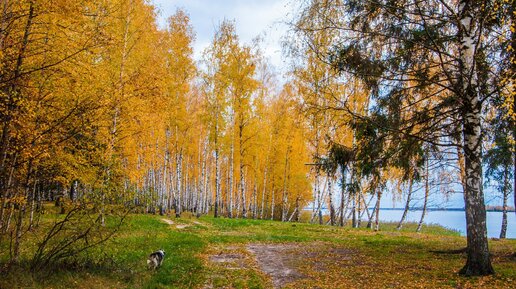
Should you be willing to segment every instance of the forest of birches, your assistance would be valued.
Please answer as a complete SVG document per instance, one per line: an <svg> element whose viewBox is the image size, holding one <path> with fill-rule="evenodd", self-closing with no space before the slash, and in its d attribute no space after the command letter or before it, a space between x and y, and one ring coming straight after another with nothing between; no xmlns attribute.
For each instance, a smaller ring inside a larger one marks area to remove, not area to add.
<svg viewBox="0 0 516 289"><path fill-rule="evenodd" d="M178 8L163 27L157 25L157 10L146 0L0 0L0 254L3 260L17 262L26 237L32 230L43 230L44 238L31 258L33 268L71 256L108 239L127 213L172 214L179 218L186 210L197 216L210 214L216 217L271 219L298 222L303 212L310 222L340 226L350 224L379 230L380 201L383 195L406 201L406 209L416 207L423 210L419 230L427 209L448 196L470 190L469 197L480 195L483 207L482 188L490 190L503 206L505 233L515 170L514 53L514 1L301 1L284 24L290 29L283 39L285 66L281 76L262 50L263 37L242 44L234 21L228 20L218 23L209 46L194 58L193 45L196 37L187 12ZM43 226L40 222L51 204L63 215L58 223ZM480 188L471 187L476 179L481 181Z"/></svg>

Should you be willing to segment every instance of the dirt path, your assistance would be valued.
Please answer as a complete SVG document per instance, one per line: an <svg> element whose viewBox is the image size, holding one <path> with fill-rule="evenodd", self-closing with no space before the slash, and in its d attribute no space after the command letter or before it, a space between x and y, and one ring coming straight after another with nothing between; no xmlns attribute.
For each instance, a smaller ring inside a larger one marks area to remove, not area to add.
<svg viewBox="0 0 516 289"><path fill-rule="evenodd" d="M172 220L164 218L162 218L161 221L170 225L174 225L174 222Z"/></svg>
<svg viewBox="0 0 516 289"><path fill-rule="evenodd" d="M191 225L185 224L178 224L176 225L174 221L173 221L169 219L163 218L160 220L172 226L175 225L176 228L179 229L183 229L188 227Z"/></svg>
<svg viewBox="0 0 516 289"><path fill-rule="evenodd" d="M169 225L174 226L174 224L177 229L184 229L193 225L189 224L177 224L173 221L169 219L163 218L162 217L161 221L168 224ZM200 222L196 221L192 221L192 224L200 226L203 226L204 224Z"/></svg>
<svg viewBox="0 0 516 289"><path fill-rule="evenodd" d="M289 288L295 288L299 282L303 282L312 277L303 274L303 267L309 266L313 270L320 273L328 270L328 264L324 263L318 261L323 254L329 263L335 263L339 260L348 260L352 254L350 250L332 248L322 243L318 244L296 243L252 243L230 246L226 246L213 249L212 253L208 255L207 259L216 272L215 278L220 278L220 274L228 276L223 283L228 287L219 287L211 285L203 288L230 288L233 281L231 271L237 270L257 272L266 279L270 279L270 287L275 288L282 288L290 286ZM246 273L241 273L244 277ZM212 284L211 280L207 284Z"/></svg>
<svg viewBox="0 0 516 289"><path fill-rule="evenodd" d="M298 244L251 244L247 246L247 250L253 254L261 270L269 276L271 277L274 288L281 288L288 283L295 281L304 277L296 268L296 265L303 256L298 254L300 247Z"/></svg>

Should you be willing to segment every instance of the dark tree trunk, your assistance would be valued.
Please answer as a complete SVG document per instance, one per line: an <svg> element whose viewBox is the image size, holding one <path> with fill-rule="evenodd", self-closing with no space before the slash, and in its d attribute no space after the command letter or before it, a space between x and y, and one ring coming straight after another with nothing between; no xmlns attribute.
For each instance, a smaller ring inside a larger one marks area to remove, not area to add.
<svg viewBox="0 0 516 289"><path fill-rule="evenodd" d="M505 239L506 237L507 225L507 214L508 206L507 208L509 189L510 189L509 180L509 166L505 164L504 173L504 178L503 183L504 181L503 190L503 194L502 215L502 222L501 226L500 239Z"/></svg>
<svg viewBox="0 0 516 289"><path fill-rule="evenodd" d="M76 180L74 180L71 185L69 195L70 200L73 202L76 200L77 194L78 181Z"/></svg>
<svg viewBox="0 0 516 289"><path fill-rule="evenodd" d="M459 4L458 39L461 44L459 51L459 69L457 89L462 92L458 95L460 99L462 111L462 133L463 137L462 148L464 153L465 183L464 193L467 231L467 263L459 272L467 276L474 276L489 275L494 273L489 254L486 223L486 212L482 184L482 146L481 123L482 104L477 81L475 77L475 55L479 37L476 33L480 30L479 15L475 15L475 9L473 1L461 0Z"/></svg>
<svg viewBox="0 0 516 289"><path fill-rule="evenodd" d="M467 261L465 266L461 269L460 273L467 276L489 275L494 273L489 254L486 223L486 212L482 187L481 138L481 104L479 98L474 89L469 85L466 94L463 98L463 123L464 121L463 133L464 141L463 145L465 161L465 206L467 229Z"/></svg>
<svg viewBox="0 0 516 289"><path fill-rule="evenodd" d="M513 162L514 166L513 175L513 187L514 207L514 211L516 215L516 143L513 143ZM516 22L516 1L513 1L510 11L510 17L512 25L514 26ZM516 117L513 116L510 120L512 127L512 135L514 141L516 138ZM511 59L511 66L510 73L514 73L516 70L516 57L513 50L513 53ZM516 46L516 31L512 30L511 33L511 47L514 49ZM516 111L516 97L513 96L512 111ZM513 78L513 74L512 75Z"/></svg>

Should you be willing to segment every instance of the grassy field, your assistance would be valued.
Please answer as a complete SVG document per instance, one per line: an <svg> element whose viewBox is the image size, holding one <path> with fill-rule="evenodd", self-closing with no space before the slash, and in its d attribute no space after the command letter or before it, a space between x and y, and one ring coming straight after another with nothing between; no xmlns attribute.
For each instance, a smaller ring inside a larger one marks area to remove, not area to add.
<svg viewBox="0 0 516 289"><path fill-rule="evenodd" d="M424 234L413 233L415 226L407 224L401 232L394 230L394 225L384 224L380 233L364 229L353 229L297 223L204 217L198 219L186 215L179 219L168 217L148 215L131 215L114 239L59 267L31 274L21 265L0 278L0 288L269 288L280 286L289 288L512 288L516 285L516 261L513 254L516 250L516 240L494 240L490 242L496 276L465 278L456 273L465 262L465 254L451 251L465 247L465 238L452 231L433 226L424 228ZM162 267L155 271L146 269L146 258L149 253L162 247L167 253ZM283 270L289 268L285 278L272 275L268 270Z"/></svg>

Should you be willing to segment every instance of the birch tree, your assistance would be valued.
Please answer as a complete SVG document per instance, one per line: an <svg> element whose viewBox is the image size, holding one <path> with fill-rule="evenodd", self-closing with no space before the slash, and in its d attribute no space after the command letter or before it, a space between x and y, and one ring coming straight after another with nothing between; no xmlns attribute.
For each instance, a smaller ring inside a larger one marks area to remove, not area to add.
<svg viewBox="0 0 516 289"><path fill-rule="evenodd" d="M316 24L309 29L299 29L300 37L313 30L331 30L339 35L329 45L331 52L320 56L339 72L343 81L358 78L368 86L377 104L374 116L361 115L359 119L386 136L396 134L405 139L415 139L439 146L456 146L464 153L465 177L464 195L467 221L468 260L461 273L465 275L487 275L493 273L489 255L485 220L486 216L482 186L481 143L481 110L487 99L502 88L498 63L502 51L500 47L489 45L503 26L492 13L500 13L494 7L498 1L399 1L395 3L380 1L310 1L299 16L324 19L332 25L325 26ZM413 105L431 98L439 100L430 105L417 110L413 118L397 123L395 115L388 112L418 109ZM455 142L447 133L454 124L460 128L462 142ZM407 95L417 96L417 100L406 106L398 106ZM325 12L328 6L342 12L336 18ZM421 90L430 87L436 92L431 95L418 94Z"/></svg>

